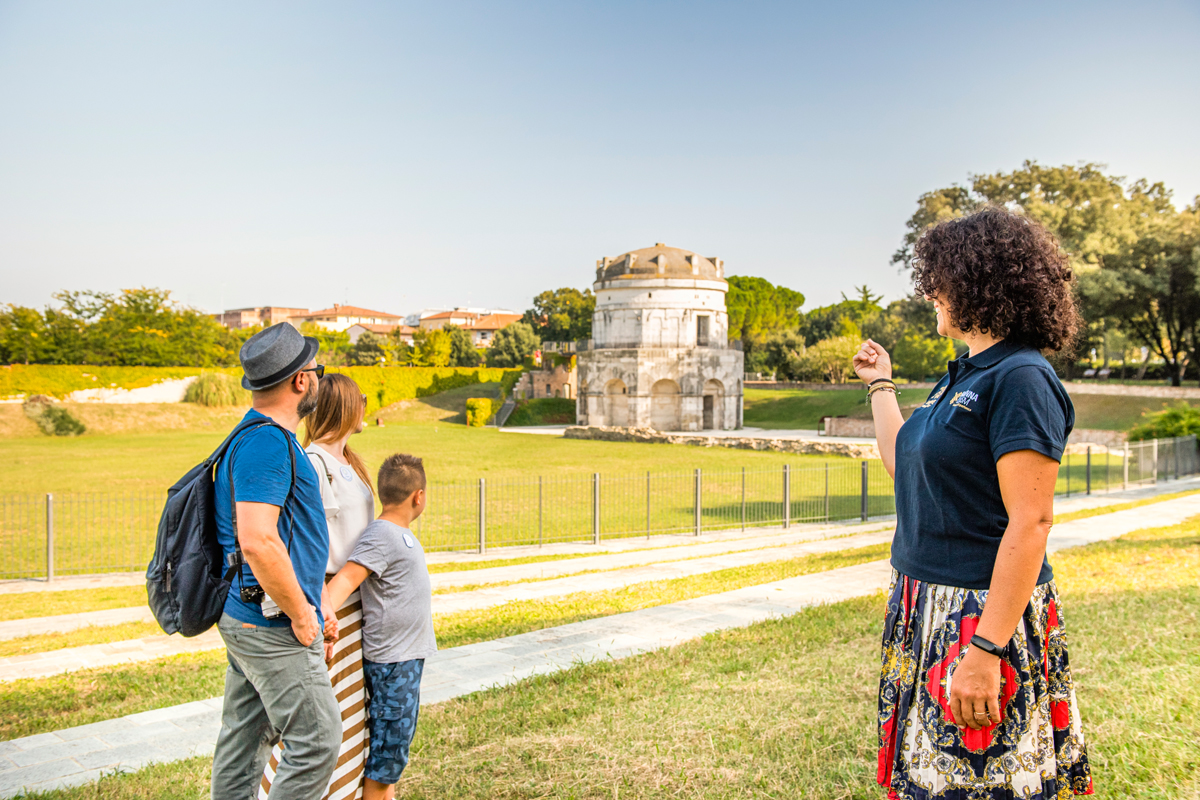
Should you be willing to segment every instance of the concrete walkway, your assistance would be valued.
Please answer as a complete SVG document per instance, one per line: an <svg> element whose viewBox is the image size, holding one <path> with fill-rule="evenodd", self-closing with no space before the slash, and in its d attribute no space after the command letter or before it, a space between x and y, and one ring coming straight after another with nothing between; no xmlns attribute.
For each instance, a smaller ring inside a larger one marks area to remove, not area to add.
<svg viewBox="0 0 1200 800"><path fill-rule="evenodd" d="M595 592L622 588L631 584L671 579L736 567L791 559L815 553L826 553L890 541L893 529L889 528L847 537L809 540L786 546L771 546L729 553L714 544L697 546L705 553L716 551L717 555L547 580L432 596L432 610L435 615L490 607L515 601L544 599L583 592ZM0 659L0 682L43 677L85 669L152 660L179 653L196 652L224 647L219 637L214 631L188 640L179 636L158 635L110 643L67 648ZM7 631L21 636L47 632L38 628L44 625L69 630L89 625L114 624L102 621L113 617L152 618L147 607L136 607L78 614L0 622L0 635ZM525 568L542 566L533 564L444 575L489 573L504 576L503 570L513 570L514 575L526 574ZM687 548L669 548L665 553L677 559L692 554ZM599 559L613 558L619 565L637 553L595 557ZM581 561L594 562L593 558L568 560L564 565Z"/></svg>
<svg viewBox="0 0 1200 800"><path fill-rule="evenodd" d="M441 651L427 662L421 700L423 704L437 703L495 686L505 686L535 675L551 673L585 662L621 658L685 642L713 632L792 614L812 605L843 601L885 589L891 570L886 562L879 561L755 586L680 602ZM199 755L211 755L219 727L221 698L215 698L0 743L0 797L10 797L24 791L44 790L87 783L106 771L138 769L152 763ZM1056 525L1049 543L1049 551L1113 538L1138 529L1176 524L1200 512L1200 494L1151 506Z"/></svg>
<svg viewBox="0 0 1200 800"><path fill-rule="evenodd" d="M134 622L154 622L155 620L148 606L137 606L78 613L4 621L0 621L0 640L5 640L34 635L53 633L64 633L91 626L108 626Z"/></svg>

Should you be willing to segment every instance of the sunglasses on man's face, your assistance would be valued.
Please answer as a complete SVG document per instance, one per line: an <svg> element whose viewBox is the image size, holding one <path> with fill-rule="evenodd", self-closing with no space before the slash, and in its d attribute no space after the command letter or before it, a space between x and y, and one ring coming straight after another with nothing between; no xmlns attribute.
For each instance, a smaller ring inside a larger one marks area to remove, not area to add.
<svg viewBox="0 0 1200 800"><path fill-rule="evenodd" d="M312 368L306 368L299 371L302 372L314 372L315 376L318 380L324 377L325 369L325 365L319 364Z"/></svg>

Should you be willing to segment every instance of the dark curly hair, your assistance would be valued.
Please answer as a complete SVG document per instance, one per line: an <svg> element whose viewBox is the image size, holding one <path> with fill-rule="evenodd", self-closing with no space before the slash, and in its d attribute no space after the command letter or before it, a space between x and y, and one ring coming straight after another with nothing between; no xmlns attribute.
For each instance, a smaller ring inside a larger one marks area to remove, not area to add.
<svg viewBox="0 0 1200 800"><path fill-rule="evenodd" d="M939 295L949 306L954 325L964 332L981 332L1041 350L1059 351L1071 343L1081 323L1071 289L1073 273L1055 236L1039 223L1001 207L990 206L969 215L939 223L925 231L915 245L913 279L917 291L929 296Z"/></svg>

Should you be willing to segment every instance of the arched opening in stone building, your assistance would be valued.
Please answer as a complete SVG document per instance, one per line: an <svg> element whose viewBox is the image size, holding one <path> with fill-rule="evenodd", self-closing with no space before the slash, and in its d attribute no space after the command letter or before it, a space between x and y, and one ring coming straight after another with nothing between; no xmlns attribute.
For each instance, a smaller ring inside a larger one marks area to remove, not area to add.
<svg viewBox="0 0 1200 800"><path fill-rule="evenodd" d="M628 396L626 384L618 379L609 381L605 388L605 409L606 425L611 426L618 426L625 427L629 425L628 404Z"/></svg>
<svg viewBox="0 0 1200 800"><path fill-rule="evenodd" d="M651 388L651 425L654 429L662 431L670 431L681 430L681 398L680 387L675 381L665 379L655 382Z"/></svg>
<svg viewBox="0 0 1200 800"><path fill-rule="evenodd" d="M724 421L724 388L721 382L711 378L704 385L702 402L703 428L708 430L715 429L722 429Z"/></svg>

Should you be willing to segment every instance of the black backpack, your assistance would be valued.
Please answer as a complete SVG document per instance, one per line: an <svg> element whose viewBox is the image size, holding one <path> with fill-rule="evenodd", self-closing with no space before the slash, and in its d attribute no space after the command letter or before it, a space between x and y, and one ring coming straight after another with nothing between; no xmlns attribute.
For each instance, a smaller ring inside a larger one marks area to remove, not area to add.
<svg viewBox="0 0 1200 800"><path fill-rule="evenodd" d="M205 461L190 470L170 489L157 532L154 554L146 573L149 608L166 634L180 633L185 637L195 636L208 630L220 619L232 581L244 563L237 537L236 504L230 473L231 518L236 552L227 566L217 534L214 491L215 471L221 459L239 436L249 429L270 426L278 428L285 434L291 463L291 482L288 498L295 484L295 454L287 430L272 420L255 420L239 425Z"/></svg>

